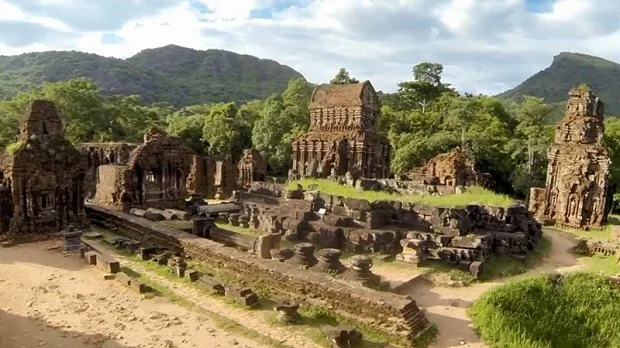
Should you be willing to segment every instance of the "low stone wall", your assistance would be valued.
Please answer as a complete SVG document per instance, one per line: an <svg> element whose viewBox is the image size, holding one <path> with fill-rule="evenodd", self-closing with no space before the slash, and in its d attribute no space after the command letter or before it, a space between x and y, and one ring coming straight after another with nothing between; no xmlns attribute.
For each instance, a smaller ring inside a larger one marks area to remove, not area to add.
<svg viewBox="0 0 620 348"><path fill-rule="evenodd" d="M414 300L404 296L391 293L377 291L339 280L326 274L308 270L301 270L292 265L272 260L260 259L250 254L226 247L216 242L173 229L163 227L151 222L124 213L95 206L87 206L87 213L95 223L108 222L119 226L119 233L125 234L129 237L144 241L145 239L154 244L184 253L239 284L267 291L276 299L297 301L303 305L323 308L360 326L380 331L389 336L394 344L410 345L413 340L430 326L427 319Z"/></svg>

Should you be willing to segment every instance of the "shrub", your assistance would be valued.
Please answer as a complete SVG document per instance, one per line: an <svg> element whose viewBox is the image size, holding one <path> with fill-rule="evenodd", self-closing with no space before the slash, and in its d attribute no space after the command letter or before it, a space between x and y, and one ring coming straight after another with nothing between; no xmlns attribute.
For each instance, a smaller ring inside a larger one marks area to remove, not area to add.
<svg viewBox="0 0 620 348"><path fill-rule="evenodd" d="M517 279L486 293L473 304L469 312L476 329L484 341L494 347L518 348L551 348L558 347L567 348L590 347L620 347L620 289L610 285L606 277L599 275L584 273L576 273L556 279L546 276Z"/></svg>

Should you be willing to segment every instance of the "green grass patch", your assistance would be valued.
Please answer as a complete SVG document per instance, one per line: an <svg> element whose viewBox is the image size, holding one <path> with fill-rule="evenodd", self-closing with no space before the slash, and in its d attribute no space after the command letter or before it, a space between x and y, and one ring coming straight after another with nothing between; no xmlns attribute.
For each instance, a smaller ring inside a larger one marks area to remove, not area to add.
<svg viewBox="0 0 620 348"><path fill-rule="evenodd" d="M577 238L581 239L585 239L595 241L605 241L613 239L612 230L612 225L607 224L601 230L592 229L589 230L574 228L563 226L553 226L548 228L560 231L569 233Z"/></svg>
<svg viewBox="0 0 620 348"><path fill-rule="evenodd" d="M508 196L503 194L499 194L485 188L475 186L467 187L465 193L437 196L415 195L406 195L395 193L391 193L380 191L361 191L355 188L342 185L336 182L325 179L302 179L302 180L290 182L286 185L286 189L294 191L299 183L306 189L314 189L331 195L363 199L365 199L371 202L384 200L399 201L410 203L418 203L436 206L447 207L464 206L470 204L476 204L505 207L513 204L514 200Z"/></svg>
<svg viewBox="0 0 620 348"><path fill-rule="evenodd" d="M529 253L524 261L519 260L507 255L491 255L488 261L485 263L481 277L481 280L487 281L505 278L522 274L530 270L537 265L542 258L549 254L552 247L552 243L550 239L543 235L533 250Z"/></svg>
<svg viewBox="0 0 620 348"><path fill-rule="evenodd" d="M6 147L6 151L10 154L14 155L21 147L23 144L24 143L20 140L7 145Z"/></svg>
<svg viewBox="0 0 620 348"><path fill-rule="evenodd" d="M257 236L261 235L261 231L258 230L250 227L251 228L245 228L241 226L232 226L230 223L218 222L217 221L216 226L222 229L241 234L252 236Z"/></svg>
<svg viewBox="0 0 620 348"><path fill-rule="evenodd" d="M620 347L620 290L609 284L606 277L587 273L573 273L556 280L546 276L540 276L515 280L487 292L473 304L469 311L475 327L483 340L494 347L515 348L544 348L565 347L569 348L594 347Z"/></svg>
<svg viewBox="0 0 620 348"><path fill-rule="evenodd" d="M618 262L618 256L610 256L594 255L591 257L584 257L580 258L580 262L583 262L588 268L589 272L601 274L606 275L615 275L620 274L620 262Z"/></svg>

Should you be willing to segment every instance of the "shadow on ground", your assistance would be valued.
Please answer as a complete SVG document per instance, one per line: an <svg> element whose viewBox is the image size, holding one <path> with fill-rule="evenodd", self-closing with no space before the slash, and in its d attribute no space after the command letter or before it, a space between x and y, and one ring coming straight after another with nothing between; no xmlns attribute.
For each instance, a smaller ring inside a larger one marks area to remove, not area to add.
<svg viewBox="0 0 620 348"><path fill-rule="evenodd" d="M79 253L75 254L63 254L61 250L62 242L58 240L48 240L35 243L23 244L18 244L8 247L0 247L0 263L9 265L16 263L37 263L42 266L73 271L78 271L83 269L89 267L84 261L80 261ZM69 262L64 258L74 258L73 262ZM32 248L33 244L36 248ZM23 247L27 245L29 247Z"/></svg>
<svg viewBox="0 0 620 348"><path fill-rule="evenodd" d="M127 348L127 346L119 343L112 338L99 334L86 334L63 328L55 327L41 319L29 318L10 313L4 310L0 310L0 348L20 348L24 347L28 348L45 346L47 348L70 348L91 347L95 346L107 348Z"/></svg>

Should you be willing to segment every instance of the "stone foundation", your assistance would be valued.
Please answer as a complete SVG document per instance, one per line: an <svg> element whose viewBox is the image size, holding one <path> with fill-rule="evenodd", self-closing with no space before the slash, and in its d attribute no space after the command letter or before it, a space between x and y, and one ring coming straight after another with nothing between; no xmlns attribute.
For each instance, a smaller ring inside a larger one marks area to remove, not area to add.
<svg viewBox="0 0 620 348"><path fill-rule="evenodd" d="M413 299L392 293L381 292L355 285L334 278L328 274L307 270L301 270L294 266L274 260L261 259L218 243L173 229L159 226L154 223L120 212L94 206L87 206L87 213L96 224L111 223L118 225L118 232L128 236L179 252L204 263L208 267L232 280L240 286L246 286L268 292L274 299L295 301L302 305L328 309L335 315L343 318L357 325L379 331L390 337L393 344L410 345L416 337L426 330L430 324Z"/></svg>

